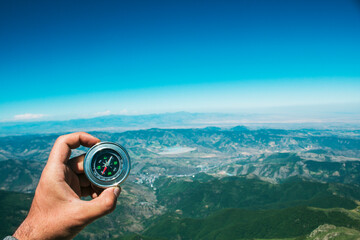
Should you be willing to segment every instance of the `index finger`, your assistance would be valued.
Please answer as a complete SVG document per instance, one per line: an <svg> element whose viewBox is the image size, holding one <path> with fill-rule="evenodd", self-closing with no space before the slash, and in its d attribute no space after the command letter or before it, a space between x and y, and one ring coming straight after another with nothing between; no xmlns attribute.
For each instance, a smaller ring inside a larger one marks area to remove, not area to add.
<svg viewBox="0 0 360 240"><path fill-rule="evenodd" d="M83 132L76 132L78 133L73 133L65 135L60 136L56 141L50 153L49 159L48 162L59 163L63 163L65 164L68 160L71 154L71 149L73 149L77 148L81 145L87 147L91 147L100 141L99 139L87 133Z"/></svg>

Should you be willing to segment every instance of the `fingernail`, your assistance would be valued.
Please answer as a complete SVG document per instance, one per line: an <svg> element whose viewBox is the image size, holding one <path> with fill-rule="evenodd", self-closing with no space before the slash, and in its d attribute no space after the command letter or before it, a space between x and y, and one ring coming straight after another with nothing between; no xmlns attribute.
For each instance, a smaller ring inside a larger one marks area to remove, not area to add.
<svg viewBox="0 0 360 240"><path fill-rule="evenodd" d="M120 188L119 187L115 187L114 189L114 193L116 197L119 197L120 193Z"/></svg>

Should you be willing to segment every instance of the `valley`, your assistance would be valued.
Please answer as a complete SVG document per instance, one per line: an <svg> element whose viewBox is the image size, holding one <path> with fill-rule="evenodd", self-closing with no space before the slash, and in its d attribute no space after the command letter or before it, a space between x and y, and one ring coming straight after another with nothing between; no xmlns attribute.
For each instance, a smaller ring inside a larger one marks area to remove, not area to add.
<svg viewBox="0 0 360 240"><path fill-rule="evenodd" d="M294 130L276 129L250 129L240 126L232 128L209 127L197 129L154 129L119 132L90 132L103 141L113 141L125 146L128 151L132 161L131 175L122 187L123 191L118 201L116 210L111 214L92 223L76 239L301 239L311 239L328 234L356 236L360 229L359 205L360 195L360 132L356 130L329 130L307 129ZM12 208L16 213L2 230L1 234L10 234L26 215L39 178L57 134L37 134L0 137L0 198L3 203L0 210L3 217ZM87 151L82 147L73 151L72 156L76 156ZM8 199L20 198L25 200L16 204Z"/></svg>

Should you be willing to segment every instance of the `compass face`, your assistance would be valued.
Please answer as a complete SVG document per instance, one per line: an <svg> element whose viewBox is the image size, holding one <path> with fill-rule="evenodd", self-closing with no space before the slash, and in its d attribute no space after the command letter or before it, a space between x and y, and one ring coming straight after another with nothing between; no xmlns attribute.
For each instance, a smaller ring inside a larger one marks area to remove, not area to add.
<svg viewBox="0 0 360 240"><path fill-rule="evenodd" d="M96 153L92 159L92 169L96 176L100 179L106 181L112 180L115 177L120 174L123 166L123 164L121 156L113 150L109 149L105 149L100 151Z"/></svg>
<svg viewBox="0 0 360 240"><path fill-rule="evenodd" d="M84 160L84 171L86 175L90 182L99 187L104 188L110 187L117 186L122 183L126 179L130 172L130 158L127 152L124 147L115 143L107 142L102 142L93 146L87 153Z"/></svg>

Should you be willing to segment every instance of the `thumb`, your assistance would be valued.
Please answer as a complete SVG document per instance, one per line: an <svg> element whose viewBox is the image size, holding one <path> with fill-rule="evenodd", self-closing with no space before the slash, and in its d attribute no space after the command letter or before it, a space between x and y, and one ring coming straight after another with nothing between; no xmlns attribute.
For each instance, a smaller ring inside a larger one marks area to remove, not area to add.
<svg viewBox="0 0 360 240"><path fill-rule="evenodd" d="M121 187L114 187L106 189L105 189L98 197L90 201L88 201L84 202L84 209L83 213L85 218L90 222L111 212L115 209L116 205L117 199L121 191Z"/></svg>

